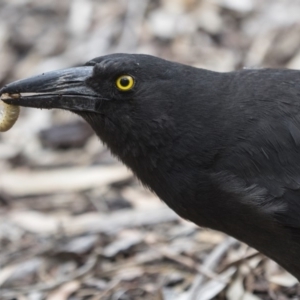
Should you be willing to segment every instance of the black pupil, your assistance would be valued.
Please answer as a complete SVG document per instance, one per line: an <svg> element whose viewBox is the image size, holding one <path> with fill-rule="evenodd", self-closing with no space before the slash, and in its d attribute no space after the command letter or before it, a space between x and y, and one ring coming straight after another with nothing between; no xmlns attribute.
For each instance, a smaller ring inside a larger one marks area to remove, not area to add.
<svg viewBox="0 0 300 300"><path fill-rule="evenodd" d="M122 77L124 78L121 78L120 82L121 86L125 87L129 86L130 82L130 80L126 77Z"/></svg>

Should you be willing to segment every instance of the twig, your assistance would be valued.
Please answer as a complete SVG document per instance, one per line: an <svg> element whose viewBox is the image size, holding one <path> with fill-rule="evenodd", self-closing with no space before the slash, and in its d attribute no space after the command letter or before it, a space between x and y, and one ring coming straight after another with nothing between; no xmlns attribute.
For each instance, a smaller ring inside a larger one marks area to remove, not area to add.
<svg viewBox="0 0 300 300"><path fill-rule="evenodd" d="M208 269L203 266L198 266L194 263L196 262L188 257L187 257L180 255L175 254L171 252L166 249L161 249L153 247L154 250L158 251L165 257L189 269L194 272L200 273L204 275L209 278L214 279L218 276L217 274Z"/></svg>
<svg viewBox="0 0 300 300"><path fill-rule="evenodd" d="M222 243L217 246L208 256L202 266L202 270L213 270L217 265L222 257L230 247L237 243L237 241L236 240L232 238L228 238ZM201 288L204 281L205 277L201 271L201 274L198 274L194 280L192 287L186 295L185 299L194 300L198 300L198 299L197 295Z"/></svg>
<svg viewBox="0 0 300 300"><path fill-rule="evenodd" d="M229 263L220 270L220 273L223 272L229 268L233 266L237 266L241 264L247 260L251 259L257 256L262 255L258 252L254 252L256 253L251 253L247 255L242 257L243 258L236 259L236 260Z"/></svg>
<svg viewBox="0 0 300 300"><path fill-rule="evenodd" d="M45 291L52 290L68 282L73 281L84 276L88 273L96 266L97 260L98 259L97 255L91 255L86 263L86 264L81 267L71 276L65 276L64 278L60 278L50 283L44 283L23 287L15 287L14 290L6 289L2 289L0 296L10 298L16 298L19 293L27 293L34 290L35 291Z"/></svg>
<svg viewBox="0 0 300 300"><path fill-rule="evenodd" d="M117 47L116 48L116 52L120 51L124 52L128 51L132 51L136 49L139 35L141 27L141 23L143 22L145 12L148 6L149 0L129 0L128 5L124 23L123 28L124 28Z"/></svg>

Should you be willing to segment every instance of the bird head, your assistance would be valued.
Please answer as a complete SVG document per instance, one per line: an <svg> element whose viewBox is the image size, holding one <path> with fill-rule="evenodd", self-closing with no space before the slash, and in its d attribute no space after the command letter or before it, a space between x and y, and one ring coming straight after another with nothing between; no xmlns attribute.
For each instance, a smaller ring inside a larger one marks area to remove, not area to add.
<svg viewBox="0 0 300 300"><path fill-rule="evenodd" d="M91 126L104 143L108 145L112 152L133 170L145 182L142 177L148 171L160 165L160 169L172 165L172 159L177 159L181 156L187 158L190 151L200 153L189 146L195 147L194 140L198 138L198 134L211 133L207 125L206 131L200 129L206 127L205 123L212 125L210 116L211 102L208 95L217 89L209 87L216 81L216 73L168 61L152 56L140 54L113 54L96 58L82 66L48 72L37 76L13 82L3 87L0 94L21 94L18 98L4 98L6 103L20 106L50 109L55 108L68 110L82 116ZM203 120L198 116L203 114ZM200 130L190 130L196 127ZM170 149L173 155L169 157Z"/></svg>
<svg viewBox="0 0 300 300"><path fill-rule="evenodd" d="M176 79L174 75L178 73L175 69L181 68L179 64L172 63L147 55L114 54L93 59L83 66L53 71L11 83L2 88L0 94L21 94L18 98L12 98L6 97L5 102L19 106L50 109L55 108L72 111L87 120L104 141L109 143L110 138L115 139L116 130L120 130L123 135L136 134L136 131L141 131L145 134L150 133L152 126L162 128L170 121L170 112L176 93Z"/></svg>

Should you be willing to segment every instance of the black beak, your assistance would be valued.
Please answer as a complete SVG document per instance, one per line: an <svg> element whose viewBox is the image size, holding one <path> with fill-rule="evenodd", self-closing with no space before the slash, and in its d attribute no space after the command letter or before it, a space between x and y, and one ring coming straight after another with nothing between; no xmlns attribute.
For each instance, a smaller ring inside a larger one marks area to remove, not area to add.
<svg viewBox="0 0 300 300"><path fill-rule="evenodd" d="M98 99L104 100L95 91L86 84L86 79L93 75L93 66L83 66L81 67L77 67L65 69L44 73L40 75L13 82L5 86L0 90L0 94L9 94L2 100L6 103L25 107L44 108L50 109L53 108L57 108L75 111L89 111L96 112L96 104ZM20 94L20 97L9 97L10 94Z"/></svg>

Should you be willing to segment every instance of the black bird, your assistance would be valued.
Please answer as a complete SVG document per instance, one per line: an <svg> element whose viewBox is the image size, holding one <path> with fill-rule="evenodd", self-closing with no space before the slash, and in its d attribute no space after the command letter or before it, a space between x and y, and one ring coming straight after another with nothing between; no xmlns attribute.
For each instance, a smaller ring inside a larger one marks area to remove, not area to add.
<svg viewBox="0 0 300 300"><path fill-rule="evenodd" d="M114 54L93 59L84 66L55 71L8 84L0 93L22 93L20 98L5 99L5 103L37 108L58 108L71 111L83 117L116 157L131 169L141 182L155 193L182 217L199 225L224 232L250 245L276 261L300 280L300 71L272 69L250 69L227 73L219 73L171 62L149 55Z"/></svg>

